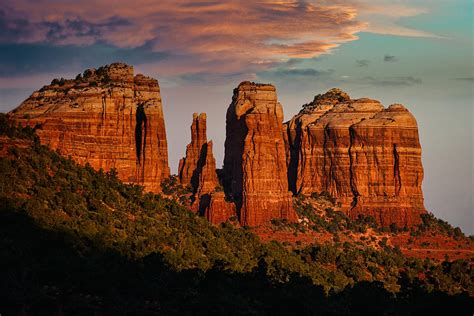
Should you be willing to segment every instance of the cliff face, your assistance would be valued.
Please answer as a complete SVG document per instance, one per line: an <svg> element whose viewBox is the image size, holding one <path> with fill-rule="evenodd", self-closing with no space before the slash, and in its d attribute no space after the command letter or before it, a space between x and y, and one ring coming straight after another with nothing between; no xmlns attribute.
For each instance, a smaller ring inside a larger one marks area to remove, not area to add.
<svg viewBox="0 0 474 316"><path fill-rule="evenodd" d="M369 120L363 121L356 124L351 128L352 138L351 156L353 163L353 180L357 194L356 204L350 212L353 217L360 213L370 215L377 219L379 223L386 226L396 222L399 227L406 226L412 226L421 222L420 215L425 212L422 189L423 171L421 159L421 149L418 137L417 121L402 105L395 104L378 113Z"/></svg>
<svg viewBox="0 0 474 316"><path fill-rule="evenodd" d="M304 194L327 191L341 202L342 209L351 217L356 219L359 214L371 215L381 224L386 226L395 223L399 226L410 226L421 222L420 214L425 212L421 187L423 172L421 161L421 150L418 138L417 123L413 116L401 105L393 105L386 109L377 101L368 99L351 100L349 96L341 90L334 89L323 95L316 96L314 101L304 106L301 112L285 124L287 129L287 155L289 162L288 177L292 192Z"/></svg>
<svg viewBox="0 0 474 316"><path fill-rule="evenodd" d="M160 182L169 175L167 144L164 120L159 86L156 80L139 74L134 76L133 67L117 63L96 69L86 70L83 75L78 75L75 80L54 80L51 84L35 92L17 108L9 113L10 117L23 124L35 125L40 124L41 128L36 130L41 142L60 152L63 156L70 156L81 164L89 163L95 169L103 168L106 172L115 167L119 178L125 182L143 185L147 191L160 192Z"/></svg>
<svg viewBox="0 0 474 316"><path fill-rule="evenodd" d="M233 100L227 111L224 169L225 185L226 192L235 200L241 225L255 226L269 222L273 218L287 219L291 221L297 220L292 205L292 194L288 191L287 170L284 136L282 121L283 117L282 107L277 101L276 90L274 86L243 82L234 91Z"/></svg>

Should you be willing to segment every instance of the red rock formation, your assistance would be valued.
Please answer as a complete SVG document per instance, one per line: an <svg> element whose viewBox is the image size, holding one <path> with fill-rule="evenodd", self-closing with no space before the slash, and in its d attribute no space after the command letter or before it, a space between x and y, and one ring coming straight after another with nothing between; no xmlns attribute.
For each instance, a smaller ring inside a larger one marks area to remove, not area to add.
<svg viewBox="0 0 474 316"><path fill-rule="evenodd" d="M236 217L237 216L235 204L226 200L224 192L219 191L220 185L216 171L216 165L212 150L212 141L210 141L204 146L205 158L199 173L199 180L196 194L194 195L197 197L195 203L199 202L199 212L205 216L210 222L217 225L228 220L232 217Z"/></svg>
<svg viewBox="0 0 474 316"><path fill-rule="evenodd" d="M198 170L198 164L201 157L201 153L203 152L204 146L207 146L206 123L206 113L199 114L195 113L193 115L193 120L191 128L191 143L186 146L186 157L180 160L178 170L178 177L181 184L197 189L199 177Z"/></svg>
<svg viewBox="0 0 474 316"><path fill-rule="evenodd" d="M213 153L213 145L212 141L208 141L202 148L201 157L202 157L197 169L199 179L197 184L196 193L199 197L209 193L214 192L219 185L219 182L216 171L216 164L215 159Z"/></svg>
<svg viewBox="0 0 474 316"><path fill-rule="evenodd" d="M234 203L226 201L224 192L214 192L209 195L209 205L205 208L204 215L210 222L216 225L226 221L233 217L237 217L236 206Z"/></svg>
<svg viewBox="0 0 474 316"><path fill-rule="evenodd" d="M6 157L13 156L11 152L9 151L13 148L16 148L23 149L31 147L33 145L33 141L22 139L15 138L11 138L5 135L0 135L0 157ZM14 157L11 158L14 159Z"/></svg>
<svg viewBox="0 0 474 316"><path fill-rule="evenodd" d="M373 215L381 225L389 225L394 222L400 226L410 226L420 222L420 214L425 212L421 187L423 172L421 161L421 153L416 122L412 115L401 106L392 106L385 110L378 101L367 99L351 100L347 94L336 88L323 95L316 96L313 102L304 106L302 111L286 124L287 130L287 156L289 160L289 174L290 188L296 193L305 194L327 191L339 200L343 209L354 219L360 214Z"/></svg>
<svg viewBox="0 0 474 316"><path fill-rule="evenodd" d="M421 159L421 149L418 137L417 121L403 105L395 104L378 113L370 119L359 122L351 127L352 143L350 152L352 163L354 190L358 193L355 204L349 214L352 218L360 214L372 215L381 224L387 226L395 222L399 227L416 225L421 222L420 215L426 212L424 207L422 189L423 171Z"/></svg>
<svg viewBox="0 0 474 316"><path fill-rule="evenodd" d="M277 101L275 86L243 82L235 89L232 102L227 111L224 169L225 186L228 193L236 202L241 224L247 226L255 226L266 223L275 218L287 219L294 222L297 216L292 207L292 194L288 191L287 170L283 128L283 113L281 105Z"/></svg>
<svg viewBox="0 0 474 316"><path fill-rule="evenodd" d="M225 201L224 193L215 191L220 186L216 170L216 163L213 154L213 146L212 141L207 142L206 129L206 115L203 113L199 115L196 113L193 114L193 122L191 128L191 143L187 146L185 158L181 159L179 166L178 174L181 184L190 186L193 193L193 202L190 209L204 215L208 218L211 223L218 224L227 220L232 216L236 216L235 207L232 203Z"/></svg>
<svg viewBox="0 0 474 316"><path fill-rule="evenodd" d="M140 75L134 76L133 67L117 63L97 69L86 70L83 75L78 75L75 80L54 79L51 84L35 92L17 108L9 113L10 117L19 122L32 125L41 124L41 128L37 132L41 142L82 164L89 163L93 168L107 171L113 168L117 170L119 178L125 182L143 185L146 190L157 192L161 191L160 182L169 175L167 144L164 120L159 86L157 80Z"/></svg>

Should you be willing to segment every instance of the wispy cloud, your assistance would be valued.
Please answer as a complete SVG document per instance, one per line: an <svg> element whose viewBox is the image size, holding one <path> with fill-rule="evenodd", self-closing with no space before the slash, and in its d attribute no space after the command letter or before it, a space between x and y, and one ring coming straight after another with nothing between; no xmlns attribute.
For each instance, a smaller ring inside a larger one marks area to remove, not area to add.
<svg viewBox="0 0 474 316"><path fill-rule="evenodd" d="M369 76L367 77L355 79L352 79L351 82L357 84L370 85L382 87L392 86L393 87L413 86L418 85L422 83L421 79L410 76L386 77L381 78Z"/></svg>
<svg viewBox="0 0 474 316"><path fill-rule="evenodd" d="M2 58L0 65L3 74L40 72L41 65L60 64L54 60L62 61L63 65L84 65L117 61L131 62L150 73L169 80L198 82L199 75L204 80L218 81L219 76L226 80L240 74L249 76L274 69L285 63L290 68L299 64L301 60L317 57L330 52L342 44L357 39L357 33L365 30L374 31L375 23L390 29L399 18L427 13L424 9L407 5L390 6L387 2L355 0L262 0L250 1L226 0L163 0L159 1L141 0L130 2L109 0L56 1L46 0L17 0L3 3L0 9L0 45L8 46L17 45L17 52L40 46L51 50L53 56L49 62L39 55L30 54L30 61L20 58L15 62ZM368 61L360 60L355 63L360 67L367 67ZM292 75L309 76L311 71L300 73L294 70ZM101 47L114 53L104 54ZM79 53L74 53L75 47Z"/></svg>
<svg viewBox="0 0 474 316"><path fill-rule="evenodd" d="M361 59L363 60L356 60L355 62L355 66L358 67L368 67L370 63L370 61L365 59Z"/></svg>
<svg viewBox="0 0 474 316"><path fill-rule="evenodd" d="M461 78L455 78L455 80L464 81L470 82L474 82L474 77L463 77Z"/></svg>
<svg viewBox="0 0 474 316"><path fill-rule="evenodd" d="M90 45L86 46L76 45L66 45L56 46L41 44L0 44L0 77L12 78L22 76L29 76L37 74L64 72L81 72L86 68L95 67L115 61L120 61L132 64L151 62L156 62L167 58L167 54L156 52L151 51L145 47L139 47L131 49L118 48L108 45Z"/></svg>
<svg viewBox="0 0 474 316"><path fill-rule="evenodd" d="M311 68L290 68L280 67L278 68L261 72L257 74L257 77L266 80L276 81L301 79L306 80L310 79L312 80L331 79L335 71L331 69L323 70Z"/></svg>
<svg viewBox="0 0 474 316"><path fill-rule="evenodd" d="M440 36L427 31L422 30L405 26L400 23L401 18L413 17L429 13L432 6L428 6L428 2L424 3L424 6L420 6L422 2L414 3L408 3L408 1L378 0L354 0L357 4L360 19L368 22L368 28L365 30L372 33L397 36L410 37L441 38Z"/></svg>
<svg viewBox="0 0 474 316"><path fill-rule="evenodd" d="M153 51L176 56L167 63L179 62L184 59L193 64L191 71L196 73L217 72L233 72L257 68L266 68L271 63L293 58L310 58L325 53L343 43L357 39L355 34L364 28L366 24L356 19L357 8L350 5L334 5L328 2L294 1L252 1L246 2L231 0L198 1L186 0L167 0L157 1L139 0L127 3L108 0L86 0L79 2L64 2L40 0L33 2L26 0L18 0L5 6L0 12L1 43L38 43L54 45L82 45L105 44L123 48L136 48L146 45Z"/></svg>
<svg viewBox="0 0 474 316"><path fill-rule="evenodd" d="M383 57L384 62L398 62L399 60L400 59L395 56L386 54L385 56L384 54L384 59Z"/></svg>

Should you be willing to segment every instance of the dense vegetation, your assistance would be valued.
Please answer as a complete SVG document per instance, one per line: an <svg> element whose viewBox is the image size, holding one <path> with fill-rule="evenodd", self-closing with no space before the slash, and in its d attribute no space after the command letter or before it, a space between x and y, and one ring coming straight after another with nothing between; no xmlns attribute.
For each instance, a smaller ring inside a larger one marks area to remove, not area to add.
<svg viewBox="0 0 474 316"><path fill-rule="evenodd" d="M0 136L30 142L27 148L10 147L6 156L0 158L0 251L1 259L0 280L0 313L7 315L18 313L31 314L184 314L313 314L336 315L365 314L404 314L437 313L455 308L460 314L471 315L473 310L474 272L473 265L466 261L437 264L428 260L407 259L397 250L384 245L382 251L350 244L288 248L277 242L263 243L247 229L228 223L215 227L186 209L179 194L175 199L143 192L142 187L120 183L114 172L95 171L88 166L82 167L39 144L33 130L14 127L1 115L0 120ZM163 187L169 194L176 185L171 178ZM361 218L361 223L352 225L373 224Z"/></svg>

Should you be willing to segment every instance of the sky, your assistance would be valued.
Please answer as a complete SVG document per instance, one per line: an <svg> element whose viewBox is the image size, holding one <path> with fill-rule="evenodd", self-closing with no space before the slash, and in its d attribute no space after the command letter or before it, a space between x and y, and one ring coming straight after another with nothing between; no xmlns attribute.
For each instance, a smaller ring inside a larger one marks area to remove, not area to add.
<svg viewBox="0 0 474 316"><path fill-rule="evenodd" d="M425 176L423 186L426 209L469 234L474 234L473 85L474 81L473 4L471 0L274 0L239 1L235 0L137 0L133 1L99 0L0 0L0 112L9 112L35 91L55 78L73 78L84 70L115 62L125 62L134 66L135 70L158 79L161 87L168 139L170 164L174 173L190 139L190 125L193 112L206 112L208 116L208 137L214 141L214 151L218 164L223 160L225 132L225 112L231 101L232 89L244 80L276 84L279 99L285 109L285 119L289 119L316 95L334 87L342 88L354 98L367 97L380 100L385 106L401 102L414 114L418 121Z"/></svg>

